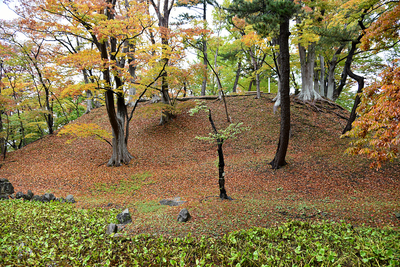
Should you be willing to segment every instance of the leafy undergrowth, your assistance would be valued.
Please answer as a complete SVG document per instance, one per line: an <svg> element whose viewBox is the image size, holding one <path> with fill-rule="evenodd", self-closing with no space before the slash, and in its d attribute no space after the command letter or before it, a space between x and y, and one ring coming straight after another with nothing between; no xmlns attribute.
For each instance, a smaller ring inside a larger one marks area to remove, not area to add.
<svg viewBox="0 0 400 267"><path fill-rule="evenodd" d="M355 226L388 227L399 229L400 221L393 213L400 211L400 166L398 161L389 164L378 170L369 168L370 161L344 154L350 139L339 139L346 122L343 118L349 116L346 111L326 102L318 102L314 105L292 102L292 123L291 137L287 157L288 165L278 170L271 170L269 163L273 158L277 147L279 131L279 112L273 113L272 95L264 94L260 100L249 96L227 97L229 115L234 123L240 122L251 129L224 143L226 190L233 201L222 201L218 199L217 146L196 140L195 136L207 136L212 129L205 112L191 116L186 112L180 113L170 124L159 126L159 115L149 115L150 104L140 104L130 124L129 149L134 158L129 165L116 168L105 167L111 153L111 146L95 138L83 138L67 144L68 136L48 136L8 155L0 170L0 177L9 179L17 192L31 190L36 194L53 193L58 197L73 194L79 208L97 208L121 210L129 207L134 222L124 229L126 234L153 234L171 237L202 236L218 238L229 232L254 227L275 227L290 220L317 222L324 221L350 223ZM111 131L104 106L83 116L73 123L96 123L103 129ZM206 105L212 109L214 121L219 130L228 126L222 101L206 100ZM180 207L159 206L159 200L178 197L187 202ZM176 223L178 211L183 207L187 208L193 217L188 223Z"/></svg>
<svg viewBox="0 0 400 267"><path fill-rule="evenodd" d="M221 237L203 237L189 235L179 238L168 237L146 234L133 236L126 234L116 237L107 236L104 230L106 222L112 222L117 210L91 209L76 209L71 204L27 202L20 200L1 201L2 213L0 217L0 266L398 266L400 262L400 232L386 228L380 229L366 227L354 228L350 224L329 222L315 223L292 221L270 228L253 228L232 232Z"/></svg>

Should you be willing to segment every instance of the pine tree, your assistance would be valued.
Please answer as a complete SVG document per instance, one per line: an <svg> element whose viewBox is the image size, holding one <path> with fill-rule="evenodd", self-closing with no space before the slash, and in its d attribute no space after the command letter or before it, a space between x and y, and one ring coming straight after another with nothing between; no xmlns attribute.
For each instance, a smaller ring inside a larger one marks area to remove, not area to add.
<svg viewBox="0 0 400 267"><path fill-rule="evenodd" d="M254 29L262 36L275 32L278 36L279 53L278 66L279 71L280 87L279 91L281 104L281 120L279 141L277 151L274 158L271 163L272 169L277 169L287 164L285 158L289 142L290 122L290 105L289 88L290 82L289 41L290 32L289 29L289 21L295 13L299 10L299 6L290 0L256 0L249 2L242 0L234 0L230 8L231 13L246 19L247 22L253 25ZM274 31L279 26L279 32Z"/></svg>

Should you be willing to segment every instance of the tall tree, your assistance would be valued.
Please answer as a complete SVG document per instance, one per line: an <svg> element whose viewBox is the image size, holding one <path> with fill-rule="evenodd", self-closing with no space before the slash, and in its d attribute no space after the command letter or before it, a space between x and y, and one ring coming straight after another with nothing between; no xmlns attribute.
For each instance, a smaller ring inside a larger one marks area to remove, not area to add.
<svg viewBox="0 0 400 267"><path fill-rule="evenodd" d="M360 116L354 123L353 129L344 135L356 138L346 152L357 155L365 155L373 160L371 167L381 167L382 163L388 161L392 161L399 157L400 140L400 67L397 60L392 66L388 66L380 75L383 80L374 82L371 86L367 87L364 92L360 95L361 99L361 103L358 108L358 112Z"/></svg>
<svg viewBox="0 0 400 267"><path fill-rule="evenodd" d="M169 26L169 22L171 11L174 6L175 0L169 0L157 1L157 3L153 0L149 0L154 9L156 13L158 20L161 39L162 50L161 61L163 65L168 65L169 59L169 35L170 31ZM168 78L168 74L165 68L161 76L161 100L163 104L167 105L171 105L171 100L169 95ZM164 110L159 124L163 124L167 122L171 119L172 115L168 110Z"/></svg>
<svg viewBox="0 0 400 267"><path fill-rule="evenodd" d="M254 25L254 27L260 35L264 36L274 28L279 25L278 41L279 49L279 70L281 111L280 133L277 151L274 158L270 164L274 170L286 165L286 155L289 142L290 124L290 70L289 35L290 37L289 24L290 20L299 9L298 5L289 0L282 1L264 0L258 0L250 2L242 0L234 0L230 9L240 17L245 17L248 22Z"/></svg>
<svg viewBox="0 0 400 267"><path fill-rule="evenodd" d="M214 6L218 4L213 0L179 0L176 5L183 7L196 10L201 10L201 14L200 18L202 19L203 29L207 29L208 25L207 18L207 6L210 5ZM208 78L208 48L207 39L204 33L201 37L202 51L203 65L204 69L203 78L201 86L201 92L200 92L202 96L206 95L207 84ZM200 16L191 16L186 13L182 15L188 19L198 19Z"/></svg>
<svg viewBox="0 0 400 267"><path fill-rule="evenodd" d="M87 53L87 49L83 49L76 54L83 57L80 61L91 62L93 54L100 64L98 71L102 73L102 79L96 80L96 89L104 93L106 109L113 135L112 148L113 152L107 166L118 166L129 163L132 157L128 150L127 145L129 133L129 116L125 99L125 90L132 82L126 63L130 61L125 58L130 54L123 50L126 44L134 41L141 37L145 30L153 25L148 13L148 4L141 2L136 2L127 7L123 2L111 0L101 1L70 1L66 0L56 1L39 1L31 0L21 2L19 12L22 17L20 25L23 29L38 32L46 36L51 32L56 32L63 35L67 35L72 38L77 37L84 39L98 50L94 53Z"/></svg>

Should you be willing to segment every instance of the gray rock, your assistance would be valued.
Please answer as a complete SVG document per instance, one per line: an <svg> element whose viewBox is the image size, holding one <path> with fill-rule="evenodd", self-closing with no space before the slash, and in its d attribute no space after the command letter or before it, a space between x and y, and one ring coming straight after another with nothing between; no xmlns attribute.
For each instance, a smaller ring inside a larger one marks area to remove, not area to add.
<svg viewBox="0 0 400 267"><path fill-rule="evenodd" d="M118 217L116 217L120 224L127 224L132 222L132 219L128 209L126 209L121 213L116 216Z"/></svg>
<svg viewBox="0 0 400 267"><path fill-rule="evenodd" d="M36 201L43 202L43 197L39 195L34 195L32 199L32 201Z"/></svg>
<svg viewBox="0 0 400 267"><path fill-rule="evenodd" d="M106 230L106 234L109 235L117 233L118 230L118 226L115 224L112 223L108 225Z"/></svg>
<svg viewBox="0 0 400 267"><path fill-rule="evenodd" d="M187 209L185 208L181 210L178 215L177 221L180 222L188 222L186 221L190 220L191 216Z"/></svg>
<svg viewBox="0 0 400 267"><path fill-rule="evenodd" d="M186 202L187 201L183 201L179 198L181 197L177 197L173 199L164 199L159 202L162 205L174 206L178 206Z"/></svg>
<svg viewBox="0 0 400 267"><path fill-rule="evenodd" d="M14 188L12 184L6 179L5 178L1 178L0 181L0 196L6 196L8 200L8 196L14 193Z"/></svg>
<svg viewBox="0 0 400 267"><path fill-rule="evenodd" d="M73 194L72 196L71 194L67 196L65 200L66 202L71 203L76 203L75 198L74 200Z"/></svg>
<svg viewBox="0 0 400 267"><path fill-rule="evenodd" d="M0 195L0 200L9 200L9 197L4 195Z"/></svg>
<svg viewBox="0 0 400 267"><path fill-rule="evenodd" d="M31 190L28 190L26 196L27 196L27 200L31 200L33 198L34 194Z"/></svg>
<svg viewBox="0 0 400 267"><path fill-rule="evenodd" d="M55 198L54 194L50 193L45 193L42 198L43 198L43 202L47 202L54 201L55 199Z"/></svg>
<svg viewBox="0 0 400 267"><path fill-rule="evenodd" d="M400 219L400 211L394 213L396 218Z"/></svg>
<svg viewBox="0 0 400 267"><path fill-rule="evenodd" d="M19 199L24 197L24 193L22 192L17 192L15 196L16 199Z"/></svg>

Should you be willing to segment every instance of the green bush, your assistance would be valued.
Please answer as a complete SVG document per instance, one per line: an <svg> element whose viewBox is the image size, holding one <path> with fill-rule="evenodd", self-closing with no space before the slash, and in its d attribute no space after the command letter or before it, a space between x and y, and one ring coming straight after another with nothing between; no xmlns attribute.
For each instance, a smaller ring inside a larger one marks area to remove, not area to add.
<svg viewBox="0 0 400 267"><path fill-rule="evenodd" d="M292 221L273 228L254 228L230 233L221 238L194 237L190 235L180 238L146 235L112 237L105 234L106 224L115 223L117 210L89 209L77 209L72 205L55 202L50 203L26 202L20 200L0 201L0 266L155 266L399 266L400 262L400 237L399 232L391 229L377 229L365 227L355 228L348 224L327 222L318 224L298 221Z"/></svg>

